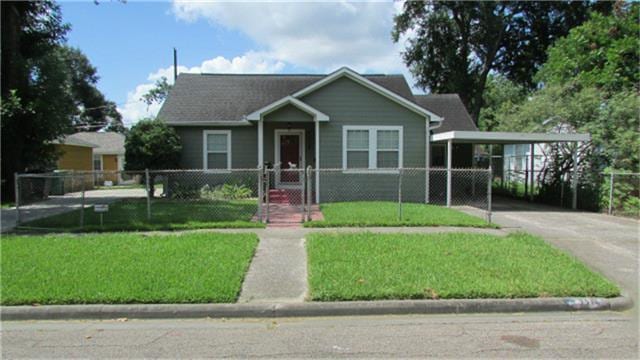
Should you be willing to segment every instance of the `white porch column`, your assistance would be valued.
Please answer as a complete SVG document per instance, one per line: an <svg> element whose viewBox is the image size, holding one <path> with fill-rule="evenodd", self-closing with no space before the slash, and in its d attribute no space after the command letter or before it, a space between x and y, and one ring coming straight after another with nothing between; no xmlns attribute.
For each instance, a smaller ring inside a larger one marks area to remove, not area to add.
<svg viewBox="0 0 640 360"><path fill-rule="evenodd" d="M425 162L425 203L430 203L430 119L427 117L425 126L426 136Z"/></svg>
<svg viewBox="0 0 640 360"><path fill-rule="evenodd" d="M451 206L452 188L451 180L452 180L452 145L452 141L450 138L447 143L447 179L446 206L449 207Z"/></svg>
<svg viewBox="0 0 640 360"><path fill-rule="evenodd" d="M264 164L264 153L263 138L263 119L261 118L258 122L258 166L263 166Z"/></svg>
<svg viewBox="0 0 640 360"><path fill-rule="evenodd" d="M320 129L319 122L316 118L315 123L315 161L316 175L315 173L316 191L315 195L316 199L316 203L319 204L320 202L320 175L319 171L320 167L320 137L319 133Z"/></svg>
<svg viewBox="0 0 640 360"><path fill-rule="evenodd" d="M577 199L578 177L578 150L580 143L576 143L574 148L573 157L573 162L574 168L573 166L572 183L571 185L572 189L572 209L577 209Z"/></svg>

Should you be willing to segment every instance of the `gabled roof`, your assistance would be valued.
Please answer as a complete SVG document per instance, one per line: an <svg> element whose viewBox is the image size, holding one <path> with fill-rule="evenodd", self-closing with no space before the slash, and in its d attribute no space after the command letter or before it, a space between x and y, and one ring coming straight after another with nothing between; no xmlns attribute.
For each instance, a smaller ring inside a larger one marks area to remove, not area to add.
<svg viewBox="0 0 640 360"><path fill-rule="evenodd" d="M96 148L99 146L98 145L69 136L65 136L65 137L59 140L55 140L51 142L52 144L63 145L77 146L82 147Z"/></svg>
<svg viewBox="0 0 640 360"><path fill-rule="evenodd" d="M297 99L292 96L287 96L260 109L246 116L246 119L250 121L256 121L260 120L262 116L268 115L268 114L289 104L307 113L313 117L315 121L321 121L319 122L329 121L329 116L323 113L309 105Z"/></svg>
<svg viewBox="0 0 640 360"><path fill-rule="evenodd" d="M454 130L463 131L477 131L478 129L460 98L457 94L431 94L427 95L414 95L416 103L423 107L433 111L443 116L445 120L441 124L441 126L435 129L433 133L441 133Z"/></svg>
<svg viewBox="0 0 640 360"><path fill-rule="evenodd" d="M124 147L125 137L123 134L112 132L79 132L68 136L64 140L80 141L88 143L95 144L93 154L103 154L124 155L125 151Z"/></svg>
<svg viewBox="0 0 640 360"><path fill-rule="evenodd" d="M248 123L243 118L259 109L299 91L327 77L327 75L313 75L309 74L295 75L283 75L275 74L263 75L241 74L199 74L181 73L158 114L159 118L172 125L190 125L215 123L229 125L243 125ZM413 95L403 75L361 75L365 79L410 102L414 101Z"/></svg>
<svg viewBox="0 0 640 360"><path fill-rule="evenodd" d="M316 82L296 92L291 96L298 98L313 92L325 86L342 77L346 77L393 101L410 110L422 115L427 116L433 121L443 121L442 117L423 107L416 105L414 98L404 98L380 85L379 85L354 71L347 67L343 67Z"/></svg>

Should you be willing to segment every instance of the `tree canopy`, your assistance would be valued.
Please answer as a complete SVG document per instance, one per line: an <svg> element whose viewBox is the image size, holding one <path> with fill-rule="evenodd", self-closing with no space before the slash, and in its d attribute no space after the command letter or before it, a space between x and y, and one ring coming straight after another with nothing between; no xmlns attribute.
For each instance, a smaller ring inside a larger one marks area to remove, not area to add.
<svg viewBox="0 0 640 360"><path fill-rule="evenodd" d="M12 197L13 187L12 181L14 172L34 171L50 169L57 155L51 142L67 134L82 130L96 131L104 128L122 129L122 122L113 102L107 101L96 87L98 78L96 70L82 52L66 45L66 35L71 27L63 22L59 6L54 1L15 2L2 1L2 56L1 91L2 103L0 107L2 138L2 194L4 199Z"/></svg>
<svg viewBox="0 0 640 360"><path fill-rule="evenodd" d="M125 155L126 159L125 170L164 169L171 169L178 168L182 145L175 129L158 119L143 119L134 125L127 134L125 142Z"/></svg>
<svg viewBox="0 0 640 360"><path fill-rule="evenodd" d="M431 0L423 2L405 1L403 12L395 17L393 36L395 42L406 39L406 47L402 57L416 79L416 85L432 92L449 93L458 93L476 122L483 104L483 97L488 76L492 73L500 74L520 85L530 88L535 86L533 76L546 59L546 49L557 39L567 34L569 30L585 21L590 10L608 12L612 4L605 2L575 1L543 2L480 2L440 1Z"/></svg>

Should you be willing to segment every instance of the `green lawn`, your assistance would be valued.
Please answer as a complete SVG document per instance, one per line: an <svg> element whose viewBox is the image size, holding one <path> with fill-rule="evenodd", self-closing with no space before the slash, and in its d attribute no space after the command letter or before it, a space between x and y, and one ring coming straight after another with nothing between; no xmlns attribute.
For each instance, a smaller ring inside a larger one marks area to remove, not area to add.
<svg viewBox="0 0 640 360"><path fill-rule="evenodd" d="M307 227L381 226L451 226L474 227L498 227L488 223L483 219L452 209L441 206L415 203L402 203L402 221L398 217L398 206L397 202L372 201L370 202L341 202L320 204L320 208L324 216L324 220L307 222L303 225Z"/></svg>
<svg viewBox="0 0 640 360"><path fill-rule="evenodd" d="M258 241L256 234L236 234L192 233L182 235L148 236L137 234L54 235L44 236L3 236L0 242L1 249L2 271L0 276L3 305L38 304L127 303L189 303L236 302L242 282Z"/></svg>
<svg viewBox="0 0 640 360"><path fill-rule="evenodd" d="M618 288L600 275L591 271L581 262L550 246L540 239L523 233L502 237L490 235L462 233L414 234L317 234L307 236L308 265L310 294L312 299L322 301L392 299L410 299L515 298L581 296L613 297L619 295Z"/></svg>
<svg viewBox="0 0 640 360"><path fill-rule="evenodd" d="M103 226L100 225L100 215L94 212L93 207L86 208L84 214L84 227L80 229L80 210L73 211L21 224L25 227L40 228L63 231L130 231L153 230L174 230L212 228L255 228L264 227L264 224L251 220L257 210L257 200L253 199L244 200L218 201L197 200L183 201L164 199L152 199L151 216L151 221L147 221L146 199L126 199L110 204L109 211L103 215Z"/></svg>

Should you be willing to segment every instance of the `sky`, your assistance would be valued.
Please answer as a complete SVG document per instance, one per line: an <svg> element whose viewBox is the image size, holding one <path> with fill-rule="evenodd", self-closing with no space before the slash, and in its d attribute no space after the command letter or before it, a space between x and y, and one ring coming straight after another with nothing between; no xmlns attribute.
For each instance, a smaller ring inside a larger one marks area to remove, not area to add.
<svg viewBox="0 0 640 360"><path fill-rule="evenodd" d="M97 6L94 2L60 2L63 18L72 28L68 36L68 44L82 50L98 70L99 79L98 86L108 99L116 102L127 127L141 118L155 115L161 105L148 106L139 100L163 75L173 82L173 47L178 49L178 72L207 73L329 73L342 66L348 66L362 73L404 73L411 86L412 80L400 57L404 42L394 43L391 38L393 16L401 9L402 3L389 1L383 2L203 2L169 1L165 2L111 1L101 0Z"/></svg>

